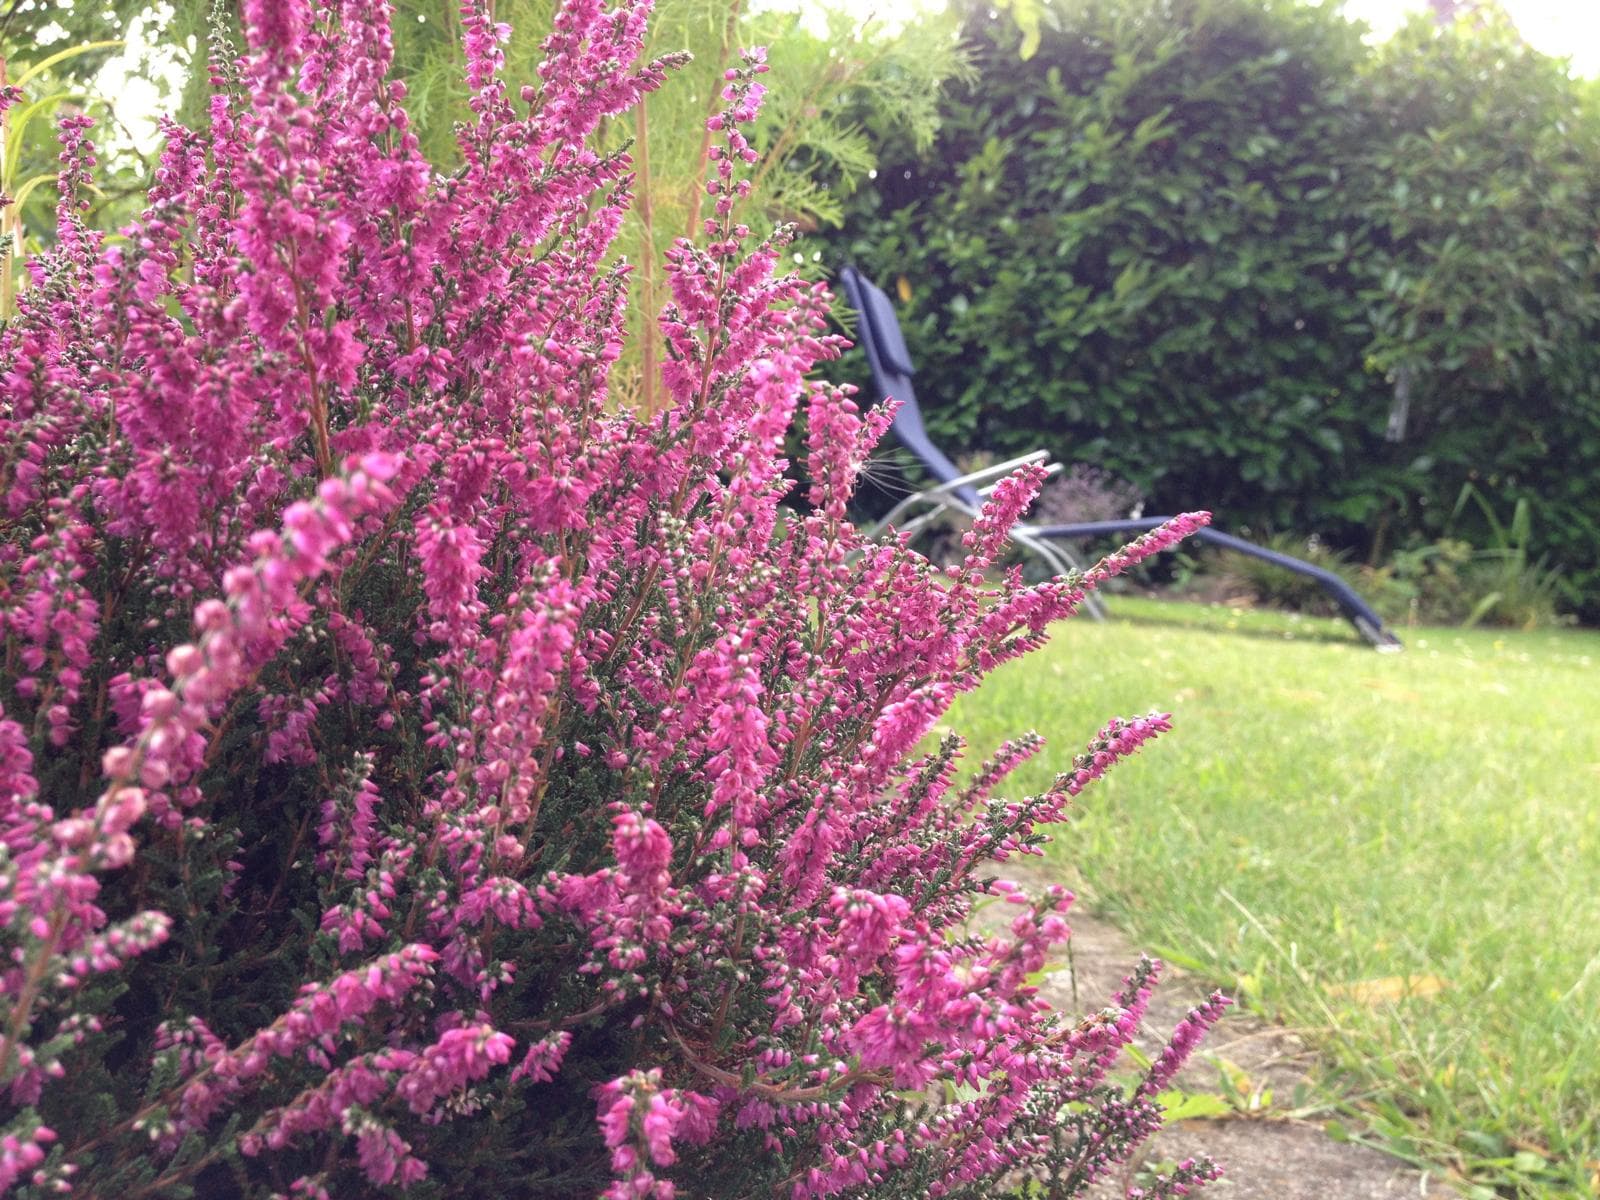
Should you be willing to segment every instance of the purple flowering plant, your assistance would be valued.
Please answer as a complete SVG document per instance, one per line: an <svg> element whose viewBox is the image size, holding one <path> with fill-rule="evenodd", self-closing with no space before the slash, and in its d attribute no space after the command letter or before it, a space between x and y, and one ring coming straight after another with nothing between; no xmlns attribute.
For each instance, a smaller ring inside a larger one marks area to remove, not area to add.
<svg viewBox="0 0 1600 1200"><path fill-rule="evenodd" d="M625 328L629 269L607 257L630 197L627 156L592 149L596 128L666 80L672 62L637 63L649 3L570 0L559 9L536 83L516 90L500 76L503 30L472 0L461 11L474 119L459 129L464 165L441 176L420 155L390 66L389 10L380 0L245 0L246 52L214 42L209 128L172 125L144 215L112 244L84 227L79 206L94 161L85 120L64 120L59 235L0 336L0 931L0 1194L160 1197L986 1196L1027 1169L1047 1195L1070 1196L1105 1174L1160 1124L1157 1096L1222 1004L1197 1009L1139 1084L1111 1078L1158 974L1146 961L1098 1016L1077 1024L1041 1003L1030 980L1067 935L1064 890L1028 900L992 864L1036 849L1078 791L1168 725L1161 715L1111 722L1049 790L1016 802L994 790L1041 742L1025 736L961 782L959 739L925 740L956 695L1034 646L1102 580L1192 531L1205 514L1180 518L1084 573L1032 586L991 569L1043 476L1026 469L997 488L957 567L941 572L894 537L866 540L845 517L854 478L889 420L807 373L843 345L826 331L827 291L774 271L784 234L757 241L736 217L765 68L757 51L730 73L712 137L704 245L680 243L666 263L661 413L632 414L607 399ZM810 507L786 509L785 435L800 424ZM984 896L1014 907L1000 934L972 933L965 920ZM1198 1160L1149 1194L1179 1196L1216 1173Z"/></svg>

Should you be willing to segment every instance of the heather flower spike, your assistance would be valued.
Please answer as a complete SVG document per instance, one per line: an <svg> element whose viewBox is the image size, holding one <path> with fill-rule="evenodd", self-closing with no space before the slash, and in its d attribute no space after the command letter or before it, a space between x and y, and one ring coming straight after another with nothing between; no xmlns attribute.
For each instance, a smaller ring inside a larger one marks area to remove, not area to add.
<svg viewBox="0 0 1600 1200"><path fill-rule="evenodd" d="M459 17L472 114L451 171L424 161L409 125L383 0L245 0L243 53L214 33L207 127L171 124L146 210L121 238L104 242L80 216L95 157L86 120L63 121L60 232L0 334L0 940L0 1192L20 1196L361 1196L987 1196L1021 1169L1067 1196L1112 1171L1159 1122L1159 1090L1222 1008L1197 1009L1132 1093L1108 1082L1155 985L1150 963L1089 1023L1048 1009L1028 981L1068 935L1063 890L1031 900L995 874L997 861L1037 850L1074 795L1169 724L1162 714L1110 722L1042 795L1005 798L1006 776L1044 747L1024 735L959 786L960 739L929 743L955 697L1033 646L1096 585L1202 523L1191 513L1077 576L1028 587L996 572L1009 531L1042 482L1032 468L999 485L949 576L894 539L868 540L846 518L854 482L892 415L808 374L844 346L827 328L827 290L776 271L787 230L759 238L741 221L767 64L754 50L729 71L709 133L704 236L668 254L657 414L632 414L614 400L632 269L610 252L634 187L627 155L600 149L600 128L668 81L674 60L641 63L649 4L567 0L556 14L535 79L509 79L489 4L467 0ZM983 937L964 924L982 897L1003 897L1010 921ZM797 424L811 505L783 508ZM1186 1162L1148 1194L1183 1195L1216 1171Z"/></svg>

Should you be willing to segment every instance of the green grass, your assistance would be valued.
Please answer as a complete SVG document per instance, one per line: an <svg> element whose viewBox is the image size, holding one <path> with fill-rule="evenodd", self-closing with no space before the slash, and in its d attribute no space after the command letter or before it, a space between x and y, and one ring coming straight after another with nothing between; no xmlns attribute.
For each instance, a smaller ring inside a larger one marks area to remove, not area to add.
<svg viewBox="0 0 1600 1200"><path fill-rule="evenodd" d="M1595 1196L1600 1151L1600 633L1572 631L1517 633L1412 628L1403 655L1377 655L1336 622L1119 598L1110 623L1066 622L1041 653L1003 669L949 718L981 755L1006 736L1034 727L1049 738L1049 750L1011 781L1015 791L1038 791L1109 715L1172 710L1176 728L1080 797L1078 818L1052 848L1092 902L1119 918L1147 943L1179 952L1242 997L1315 1036L1327 1054L1335 1087L1357 1105L1369 1136L1397 1153L1459 1171L1481 1196ZM1329 988L1398 977L1445 983L1435 995L1355 1000Z"/></svg>

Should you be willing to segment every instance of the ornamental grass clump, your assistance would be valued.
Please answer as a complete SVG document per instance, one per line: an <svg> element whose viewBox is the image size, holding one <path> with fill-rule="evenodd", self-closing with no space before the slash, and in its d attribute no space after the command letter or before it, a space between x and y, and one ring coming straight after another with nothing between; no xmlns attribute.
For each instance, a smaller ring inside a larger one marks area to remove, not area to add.
<svg viewBox="0 0 1600 1200"><path fill-rule="evenodd" d="M553 1197L984 1196L1025 1167L1067 1196L1104 1174L1160 1123L1159 1092L1222 1002L1195 1011L1142 1083L1113 1076L1157 973L1145 962L1100 1015L1077 1024L1040 1003L1029 980L1067 934L1060 888L1032 901L992 875L992 861L1035 850L1074 794L1167 725L1163 716L1112 722L1045 794L1011 802L993 790L1040 742L1017 740L962 785L959 740L924 743L955 695L1034 645L1102 579L1170 543L1204 518L1182 518L1086 573L1032 586L990 570L1042 473L1025 470L999 488L948 574L893 539L866 540L844 516L853 481L888 420L806 373L843 344L827 333L825 289L774 272L783 234L758 241L735 218L764 68L758 52L730 73L711 148L705 243L669 255L660 383L672 406L646 418L608 403L608 368L621 352L629 272L607 256L630 194L627 157L589 148L598 125L665 81L671 61L635 65L649 5L570 0L557 16L537 82L518 90L500 77L500 29L472 2L461 17L474 118L459 130L465 165L441 177L420 156L389 63L388 9L378 0L246 0L246 53L215 43L209 129L172 126L146 212L122 239L103 244L78 215L93 159L84 121L64 121L59 238L0 337L0 612L6 638L0 734L1 1192L96 1197ZM785 438L800 420L810 505L786 510ZM1001 934L971 933L964 921L985 895L1015 906ZM1190 1161L1150 1193L1180 1195L1216 1170Z"/></svg>

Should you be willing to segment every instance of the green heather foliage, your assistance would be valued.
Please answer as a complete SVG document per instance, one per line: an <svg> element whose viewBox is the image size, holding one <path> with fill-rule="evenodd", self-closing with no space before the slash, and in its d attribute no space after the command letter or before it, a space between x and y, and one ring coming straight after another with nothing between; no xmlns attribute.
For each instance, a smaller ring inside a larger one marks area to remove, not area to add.
<svg viewBox="0 0 1600 1200"><path fill-rule="evenodd" d="M1502 511L1525 499L1532 511L1533 552L1565 570L1567 599L1600 614L1600 532L1590 500L1600 479L1600 306L1594 214L1600 197L1600 107L1593 89L1521 44L1504 17L1488 6L1443 29L1422 17L1375 51L1339 13L1284 0L1064 0L1045 7L1040 49L1025 57L1018 24L974 9L965 29L979 79L948 91L940 136L926 155L903 141L882 151L879 178L859 196L834 251L898 287L933 431L950 444L1019 452L1043 444L1063 459L1092 459L1139 485L1158 511L1204 497L1230 526L1316 532L1360 554L1377 556L1446 533L1460 488L1470 481ZM1391 425L1397 381L1410 396L1406 422ZM1489 544L1489 528L1454 530Z"/></svg>

